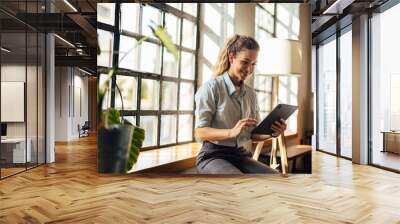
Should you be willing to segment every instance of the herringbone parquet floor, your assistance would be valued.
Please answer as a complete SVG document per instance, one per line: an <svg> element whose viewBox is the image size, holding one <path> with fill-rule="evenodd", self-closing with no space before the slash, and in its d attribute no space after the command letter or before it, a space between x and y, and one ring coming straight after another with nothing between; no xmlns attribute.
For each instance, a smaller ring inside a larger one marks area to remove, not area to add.
<svg viewBox="0 0 400 224"><path fill-rule="evenodd" d="M316 151L313 155L313 175L292 175L287 178L279 176L204 177L138 176L123 176L99 175L96 171L96 145L94 138L86 138L80 141L57 145L56 163L40 167L0 181L0 223L175 223L338 223L400 223L400 175L368 166L352 165L350 161L336 158Z"/></svg>

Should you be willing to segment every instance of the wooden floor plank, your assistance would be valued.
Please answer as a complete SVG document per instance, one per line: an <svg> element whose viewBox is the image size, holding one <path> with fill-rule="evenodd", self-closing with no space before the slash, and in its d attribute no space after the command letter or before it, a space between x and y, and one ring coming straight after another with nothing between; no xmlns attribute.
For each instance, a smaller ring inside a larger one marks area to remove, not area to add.
<svg viewBox="0 0 400 224"><path fill-rule="evenodd" d="M400 223L400 175L373 167L353 164L349 161L318 152L313 152L313 175L291 175L287 178L276 175L252 175L229 177L192 176L187 177L148 175L110 175L98 174L96 170L96 138L90 137L66 144L56 144L56 163L42 166L0 181L0 223L212 223Z"/></svg>

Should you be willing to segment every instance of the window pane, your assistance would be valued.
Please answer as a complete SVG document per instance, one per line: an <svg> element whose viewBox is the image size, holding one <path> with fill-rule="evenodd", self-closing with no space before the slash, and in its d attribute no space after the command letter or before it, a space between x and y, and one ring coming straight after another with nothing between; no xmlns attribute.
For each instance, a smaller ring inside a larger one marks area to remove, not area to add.
<svg viewBox="0 0 400 224"><path fill-rule="evenodd" d="M182 4L183 3L167 3L167 5L169 5L179 10L181 10Z"/></svg>
<svg viewBox="0 0 400 224"><path fill-rule="evenodd" d="M120 37L119 58L119 67L134 70L138 70L138 52L137 42L135 38L130 37L121 35Z"/></svg>
<svg viewBox="0 0 400 224"><path fill-rule="evenodd" d="M108 24L113 25L114 25L115 11L115 3L98 3L97 6L97 21Z"/></svg>
<svg viewBox="0 0 400 224"><path fill-rule="evenodd" d="M112 67L112 62L113 42L113 34L110 32L98 29L97 31L100 50L101 54L97 56L97 65L100 66Z"/></svg>
<svg viewBox="0 0 400 224"><path fill-rule="evenodd" d="M196 45L196 34L197 30L196 29L196 25L192 22L185 19L183 19L183 21L182 46L192 49L195 49Z"/></svg>
<svg viewBox="0 0 400 224"><path fill-rule="evenodd" d="M272 35L273 33L269 33L261 29L257 28L256 29L256 39L259 40L265 39L273 37L273 35Z"/></svg>
<svg viewBox="0 0 400 224"><path fill-rule="evenodd" d="M148 27L150 26L154 27L160 25L161 25L161 12L157 9L148 5L144 6L143 7L142 26L142 34L146 36L153 36L152 34L152 30Z"/></svg>
<svg viewBox="0 0 400 224"><path fill-rule="evenodd" d="M278 91L279 89L278 98L278 102L286 104L297 105L298 84L298 78L296 77L288 77L282 76L280 77L279 78L279 84Z"/></svg>
<svg viewBox="0 0 400 224"><path fill-rule="evenodd" d="M274 31L274 19L273 15L270 14L264 10L257 7L256 10L256 27L261 27L268 31L268 32L272 34Z"/></svg>
<svg viewBox="0 0 400 224"><path fill-rule="evenodd" d="M102 105L102 109L104 110L110 107L110 91L107 91L107 92L104 97ZM99 88L104 85L105 82L108 76L107 74L100 74L99 79ZM110 90L111 86L111 81L109 81L109 85L108 87Z"/></svg>
<svg viewBox="0 0 400 224"><path fill-rule="evenodd" d="M260 75L256 75L255 77L254 86L255 84L255 89L268 92L272 92L272 78L270 76Z"/></svg>
<svg viewBox="0 0 400 224"><path fill-rule="evenodd" d="M140 46L140 58L139 56L140 62L140 70L145 72L149 72L153 73L160 74L161 54L161 49L159 45L144 41Z"/></svg>
<svg viewBox="0 0 400 224"><path fill-rule="evenodd" d="M226 6L227 4L227 9L229 18L232 19L234 18L235 8L235 3L227 3Z"/></svg>
<svg viewBox="0 0 400 224"><path fill-rule="evenodd" d="M121 4L121 26L122 30L131 31L129 32L139 33L139 20L140 4L134 4L130 3L126 4L122 3L124 4Z"/></svg>
<svg viewBox="0 0 400 224"><path fill-rule="evenodd" d="M118 86L122 93L123 102L124 104L124 108L122 108L121 98L119 93L117 89L114 91L116 91L115 98L115 108L122 110L136 110L137 100L137 81L135 77L123 76L117 75L116 78L116 82Z"/></svg>
<svg viewBox="0 0 400 224"><path fill-rule="evenodd" d="M181 53L181 78L185 79L189 79L194 80L195 78L195 55L191 53L183 51Z"/></svg>
<svg viewBox="0 0 400 224"><path fill-rule="evenodd" d="M277 4L277 19L287 27L289 26L290 20L290 14L288 10L285 6L287 5L283 4Z"/></svg>
<svg viewBox="0 0 400 224"><path fill-rule="evenodd" d="M256 75L255 78L254 82L255 88L257 92L257 103L258 101L260 111L269 111L271 110L271 106L272 86L272 79L270 76L260 75Z"/></svg>
<svg viewBox="0 0 400 224"><path fill-rule="evenodd" d="M139 126L145 130L145 138L143 143L143 147L152 146L158 145L157 144L157 131L158 127L157 123L157 116L141 116L140 119L140 124Z"/></svg>
<svg viewBox="0 0 400 224"><path fill-rule="evenodd" d="M178 68L179 64L175 57L164 48L164 52L163 69L163 76L178 77Z"/></svg>
<svg viewBox="0 0 400 224"><path fill-rule="evenodd" d="M334 40L322 45L318 49L318 77L318 115L319 119L318 126L318 132L319 140L318 138L319 149L336 154L336 41Z"/></svg>
<svg viewBox="0 0 400 224"><path fill-rule="evenodd" d="M161 127L160 144L162 145L176 143L176 115L162 115L161 118Z"/></svg>
<svg viewBox="0 0 400 224"><path fill-rule="evenodd" d="M194 85L191 83L181 82L180 87L180 97L179 110L193 110L194 108L193 104L194 98Z"/></svg>
<svg viewBox="0 0 400 224"><path fill-rule="evenodd" d="M158 110L159 108L159 82L154 80L146 79L142 79L141 88L141 110Z"/></svg>
<svg viewBox="0 0 400 224"><path fill-rule="evenodd" d="M192 15L193 16L197 17L197 3L183 3L183 11L187 13Z"/></svg>
<svg viewBox="0 0 400 224"><path fill-rule="evenodd" d="M229 22L226 23L227 29L226 36L228 37L232 37L234 34L234 27L233 23Z"/></svg>
<svg viewBox="0 0 400 224"><path fill-rule="evenodd" d="M193 137L192 131L193 129L193 115L179 115L179 125L178 142L191 141L192 141Z"/></svg>
<svg viewBox="0 0 400 224"><path fill-rule="evenodd" d="M288 39L290 38L289 33L289 32L288 28L283 25L282 23L278 22L277 23L277 27L276 34L278 38L284 39Z"/></svg>
<svg viewBox="0 0 400 224"><path fill-rule="evenodd" d="M341 65L340 68L341 69L340 76L340 104L341 102L340 109L341 113L340 117L341 125L341 155L351 158L352 156L352 37L351 30L340 37L340 61Z"/></svg>
<svg viewBox="0 0 400 224"><path fill-rule="evenodd" d="M271 93L269 93L257 92L257 98L259 106L260 111L271 111Z"/></svg>
<svg viewBox="0 0 400 224"><path fill-rule="evenodd" d="M300 25L299 18L299 4L277 4L277 36L281 38L293 39L298 40L299 30Z"/></svg>
<svg viewBox="0 0 400 224"><path fill-rule="evenodd" d="M218 36L221 35L221 16L222 16L220 11L215 4L210 3L206 3L205 6L204 14L205 14L204 18L204 22L207 27L212 30L214 34Z"/></svg>
<svg viewBox="0 0 400 224"><path fill-rule="evenodd" d="M169 13L166 13L165 20L165 26L169 35L170 35L173 42L174 43L179 45L180 41L180 19L177 17Z"/></svg>
<svg viewBox="0 0 400 224"><path fill-rule="evenodd" d="M177 83L173 82L171 82L163 81L162 84L162 110L177 110Z"/></svg>
<svg viewBox="0 0 400 224"><path fill-rule="evenodd" d="M128 121L132 124L136 126L136 117L134 116L124 116L124 119Z"/></svg>
<svg viewBox="0 0 400 224"><path fill-rule="evenodd" d="M269 14L274 15L275 13L275 7L274 5L276 4L272 3L260 3L260 5L262 5L264 9L266 9Z"/></svg>

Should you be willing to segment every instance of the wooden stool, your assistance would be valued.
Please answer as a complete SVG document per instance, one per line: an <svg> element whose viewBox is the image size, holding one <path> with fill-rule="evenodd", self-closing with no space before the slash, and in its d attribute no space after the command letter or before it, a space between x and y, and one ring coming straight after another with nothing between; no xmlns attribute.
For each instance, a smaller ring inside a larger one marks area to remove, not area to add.
<svg viewBox="0 0 400 224"><path fill-rule="evenodd" d="M280 157L281 159L281 166L282 174L283 176L287 176L288 170L288 162L286 148L284 137L281 135L272 138L272 149L270 153L270 156L272 152L272 156L270 158L270 166L271 168L276 169L279 165L277 162L277 150L279 146ZM256 149L253 155L253 160L258 160L262 148L264 144L264 141L257 142L257 144Z"/></svg>

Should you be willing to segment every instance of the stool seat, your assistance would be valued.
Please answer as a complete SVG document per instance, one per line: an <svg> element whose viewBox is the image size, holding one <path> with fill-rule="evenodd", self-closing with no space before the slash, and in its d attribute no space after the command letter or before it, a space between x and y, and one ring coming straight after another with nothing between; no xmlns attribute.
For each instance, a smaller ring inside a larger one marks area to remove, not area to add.
<svg viewBox="0 0 400 224"><path fill-rule="evenodd" d="M312 150L310 145L294 145L287 148L287 156L288 160L294 159L295 158L299 156L301 156L307 153L311 152L311 150ZM267 152L265 155L270 156L271 152ZM281 154L277 153L277 157L280 157L280 155Z"/></svg>

